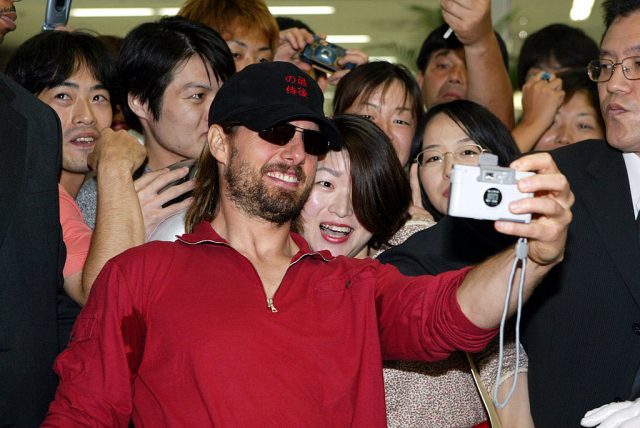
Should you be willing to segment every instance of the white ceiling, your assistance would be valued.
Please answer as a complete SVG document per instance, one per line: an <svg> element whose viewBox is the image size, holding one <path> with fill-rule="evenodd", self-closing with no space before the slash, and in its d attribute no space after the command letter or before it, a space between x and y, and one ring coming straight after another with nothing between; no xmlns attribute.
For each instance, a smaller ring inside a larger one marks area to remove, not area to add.
<svg viewBox="0 0 640 428"><path fill-rule="evenodd" d="M438 10L439 0L266 0L270 6L312 5L330 5L335 7L336 15L296 16L319 33L334 34L369 34L372 41L367 45L344 45L348 48L359 48L374 56L397 56L400 63L413 50L418 49L423 39L432 28L411 7L416 6ZM602 31L600 4L603 0L596 0L590 19L580 22L571 22L568 15L573 0L492 0L494 22L500 22L500 18L508 13L512 19L497 28L507 41L511 56L516 57L522 41L518 36L523 31L530 33L552 22L561 22L580 27L598 41ZM7 37L0 49L0 64L5 63L12 50L23 41L40 30L44 16L45 0L27 0L16 4L18 11L18 29ZM72 18L68 25L78 29L89 29L101 34L109 34L123 36L136 25L142 22L158 19L154 17L134 18ZM184 2L172 0L73 0L72 7L151 7L155 8L178 7Z"/></svg>

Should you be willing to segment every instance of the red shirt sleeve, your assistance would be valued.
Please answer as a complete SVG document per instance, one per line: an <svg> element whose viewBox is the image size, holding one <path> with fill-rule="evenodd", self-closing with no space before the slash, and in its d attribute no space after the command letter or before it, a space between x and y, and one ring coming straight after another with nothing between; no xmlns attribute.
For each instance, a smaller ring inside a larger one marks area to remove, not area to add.
<svg viewBox="0 0 640 428"><path fill-rule="evenodd" d="M456 293L458 288L463 281L470 267L433 276L428 275L413 277L405 277L392 265L384 265L377 289L376 303L378 312L383 359L392 360L425 361L436 361L446 358L453 352L458 350L477 352L485 348L490 341L497 333L498 329L482 329L471 322L462 311L457 300Z"/></svg>
<svg viewBox="0 0 640 428"><path fill-rule="evenodd" d="M58 356L53 368L59 377L60 382L43 427L107 426L112 427L128 427L132 411L132 386L142 354L142 350L145 333L145 324L139 311L135 310L128 285L117 264L112 261L107 263L95 282L88 301L75 322L67 349Z"/></svg>

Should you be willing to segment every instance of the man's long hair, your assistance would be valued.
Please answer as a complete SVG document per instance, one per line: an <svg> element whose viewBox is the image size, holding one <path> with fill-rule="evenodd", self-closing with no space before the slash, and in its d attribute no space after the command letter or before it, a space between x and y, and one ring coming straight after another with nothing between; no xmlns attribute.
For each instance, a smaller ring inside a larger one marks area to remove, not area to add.
<svg viewBox="0 0 640 428"><path fill-rule="evenodd" d="M217 212L220 195L220 183L218 162L213 156L209 149L208 144L205 144L197 163L197 170L195 178L195 186L193 190L193 203L186 213L185 222L185 229L187 233L191 233L196 225L203 221L212 221ZM236 127L232 125L228 126L222 125L223 132L228 136L232 136Z"/></svg>

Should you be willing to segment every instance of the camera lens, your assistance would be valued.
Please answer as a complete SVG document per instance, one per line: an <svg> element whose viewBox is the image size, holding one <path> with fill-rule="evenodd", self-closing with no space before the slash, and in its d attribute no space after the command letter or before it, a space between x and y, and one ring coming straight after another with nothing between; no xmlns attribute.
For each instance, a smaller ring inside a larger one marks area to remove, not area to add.
<svg viewBox="0 0 640 428"><path fill-rule="evenodd" d="M329 65L334 63L336 59L336 54L331 48L323 46L319 46L314 53L317 61L324 63Z"/></svg>

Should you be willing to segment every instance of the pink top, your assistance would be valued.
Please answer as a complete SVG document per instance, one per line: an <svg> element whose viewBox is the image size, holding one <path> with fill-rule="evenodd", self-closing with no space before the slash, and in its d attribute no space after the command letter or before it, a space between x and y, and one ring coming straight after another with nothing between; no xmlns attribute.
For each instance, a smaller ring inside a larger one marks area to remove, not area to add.
<svg viewBox="0 0 640 428"><path fill-rule="evenodd" d="M64 279L74 274L82 271L85 263L90 246L92 233L91 229L84 223L84 218L75 201L63 187L59 184L60 221L63 233L63 238L66 248L66 259L63 271Z"/></svg>

